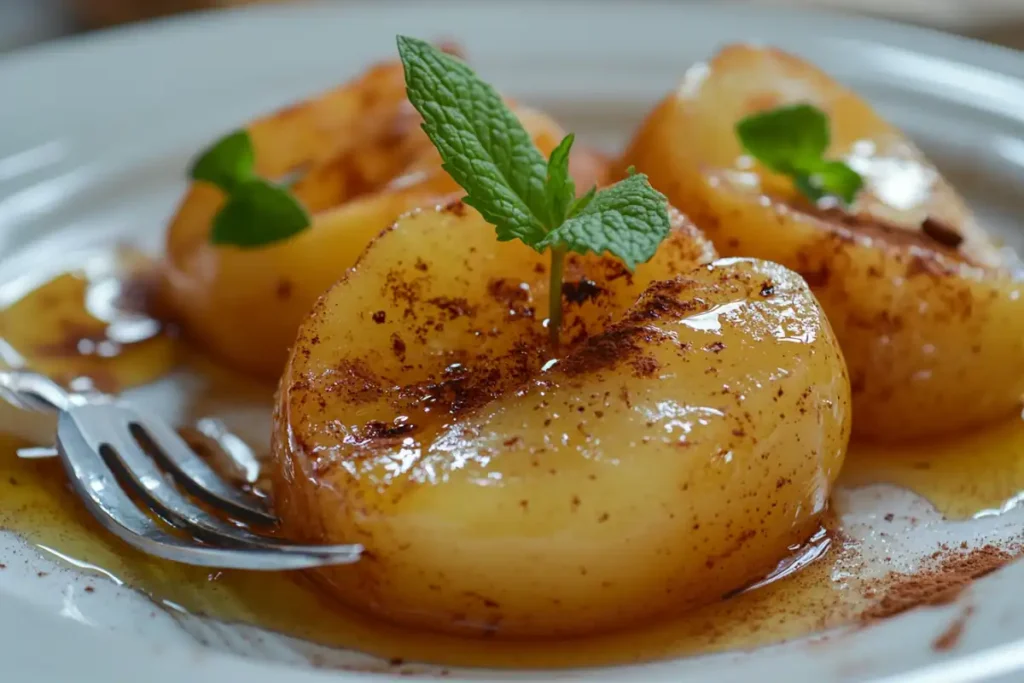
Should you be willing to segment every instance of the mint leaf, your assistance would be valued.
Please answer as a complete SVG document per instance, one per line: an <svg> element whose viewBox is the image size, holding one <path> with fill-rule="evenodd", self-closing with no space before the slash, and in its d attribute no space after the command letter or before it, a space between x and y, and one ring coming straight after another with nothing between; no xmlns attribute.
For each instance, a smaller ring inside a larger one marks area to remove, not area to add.
<svg viewBox="0 0 1024 683"><path fill-rule="evenodd" d="M404 36L397 36L398 50L404 67L408 97L424 120L423 129L440 153L444 168L467 193L466 203L477 209L485 219L496 227L498 239L503 241L518 239L533 247L560 218L553 217L546 190L547 165L526 130L492 87L484 82L463 62L440 51L424 41Z"/></svg>
<svg viewBox="0 0 1024 683"><path fill-rule="evenodd" d="M810 199L816 201L826 195L834 195L849 205L863 186L863 180L859 174L843 162L825 160L823 156L830 143L829 120L823 111L809 104L797 104L751 115L736 123L736 133L746 152L772 171L790 176L798 190Z"/></svg>
<svg viewBox="0 0 1024 683"><path fill-rule="evenodd" d="M816 202L827 195L820 185L815 182L811 175L800 173L792 173L790 175L794 185L802 194L813 202Z"/></svg>
<svg viewBox="0 0 1024 683"><path fill-rule="evenodd" d="M566 215L566 218L571 218L577 215L587 207L595 197L597 190L596 186L594 186L586 193L575 200L569 208Z"/></svg>
<svg viewBox="0 0 1024 683"><path fill-rule="evenodd" d="M566 218L570 207L576 199L575 185L569 173L570 150L574 141L574 135L569 133L552 152L549 158L547 167L546 190L551 203L551 216L555 221L560 222Z"/></svg>
<svg viewBox="0 0 1024 683"><path fill-rule="evenodd" d="M830 139L827 117L822 111L810 105L802 104L783 107L749 116L741 120L736 127L737 134L746 151L772 170L777 172L788 173L794 170L807 169L818 162L828 147Z"/></svg>
<svg viewBox="0 0 1024 683"><path fill-rule="evenodd" d="M594 187L577 200L574 182L569 172L569 157L575 136L568 134L545 161L526 131L493 88L479 79L465 64L416 39L398 35L398 48L404 67L408 97L424 120L423 128L440 153L444 168L467 193L465 201L496 227L498 240L518 239L538 251L551 248L548 328L552 344L557 346L562 322L562 277L566 252L608 252L622 259L630 269L650 258L671 229L666 198L650 186L647 177L630 169L630 178L599 192Z"/></svg>
<svg viewBox="0 0 1024 683"><path fill-rule="evenodd" d="M198 157L191 167L189 176L193 179L208 182L229 193L240 183L253 177L255 164L255 154L250 135L244 129L232 133L220 139Z"/></svg>
<svg viewBox="0 0 1024 683"><path fill-rule="evenodd" d="M262 179L255 178L236 185L214 220L210 239L212 243L219 245L230 245L246 248L259 247L286 239L310 227L311 220L304 207L288 190Z"/></svg>
<svg viewBox="0 0 1024 683"><path fill-rule="evenodd" d="M607 251L622 260L631 271L639 264L650 259L671 229L666 197L652 187L644 174L635 174L606 189L596 193L588 204L574 216L549 233L538 245L582 253L592 251L597 254Z"/></svg>
<svg viewBox="0 0 1024 683"><path fill-rule="evenodd" d="M302 204L285 188L255 176L255 151L249 133L243 129L226 135L201 154L192 165L189 176L195 180L211 183L221 189L228 197L214 219L209 239L212 244L254 248L286 239L309 227L312 221Z"/></svg>
<svg viewBox="0 0 1024 683"><path fill-rule="evenodd" d="M837 161L823 161L813 173L797 173L791 174L794 184L800 192L813 201L817 201L826 196L834 196L847 204L851 203L864 184L863 178L844 163Z"/></svg>
<svg viewBox="0 0 1024 683"><path fill-rule="evenodd" d="M837 197L847 204L851 204L856 195L863 187L864 181L861 175L841 161L827 161L817 168L812 176L815 180L817 185L826 193Z"/></svg>

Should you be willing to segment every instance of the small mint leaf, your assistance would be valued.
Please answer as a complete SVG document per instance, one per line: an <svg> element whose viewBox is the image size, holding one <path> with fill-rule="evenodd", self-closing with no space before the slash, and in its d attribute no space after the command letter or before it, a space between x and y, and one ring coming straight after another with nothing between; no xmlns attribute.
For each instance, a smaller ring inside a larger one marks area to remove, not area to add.
<svg viewBox="0 0 1024 683"><path fill-rule="evenodd" d="M778 108L748 116L736 123L736 133L744 149L770 170L789 176L797 189L809 199L815 202L827 195L835 196L850 205L864 183L863 178L843 162L825 160L823 156L830 143L829 120L823 111L809 104L798 104Z"/></svg>
<svg viewBox="0 0 1024 683"><path fill-rule="evenodd" d="M597 188L595 185L586 193L575 200L569 208L567 212L566 218L571 218L577 215L587 207L596 195Z"/></svg>
<svg viewBox="0 0 1024 683"><path fill-rule="evenodd" d="M559 223L566 218L570 207L576 199L575 184L569 173L569 164L570 152L574 139L574 135L569 133L552 152L549 158L547 166L546 191L551 204L550 210L553 223Z"/></svg>
<svg viewBox="0 0 1024 683"><path fill-rule="evenodd" d="M747 116L736 125L736 132L745 150L773 171L785 173L807 169L817 163L828 148L830 137L827 118L823 111L811 105L799 104L779 108Z"/></svg>
<svg viewBox="0 0 1024 683"><path fill-rule="evenodd" d="M579 253L597 253L608 252L622 260L630 270L651 258L671 229L666 197L652 187L644 174L637 173L597 193L581 211L548 234L537 246L559 248Z"/></svg>
<svg viewBox="0 0 1024 683"><path fill-rule="evenodd" d="M211 183L229 194L240 183L253 178L255 163L255 153L251 138L247 131L243 129L229 134L219 140L201 154L192 165L189 175L192 179Z"/></svg>
<svg viewBox="0 0 1024 683"><path fill-rule="evenodd" d="M816 202L825 196L823 189L817 184L811 175L799 173L791 174L792 181L794 185L802 194L813 202Z"/></svg>
<svg viewBox="0 0 1024 683"><path fill-rule="evenodd" d="M288 190L256 177L236 186L215 218L210 238L212 243L219 245L231 245L244 248L259 247L286 239L310 227L311 220L306 210Z"/></svg>
<svg viewBox="0 0 1024 683"><path fill-rule="evenodd" d="M812 176L813 181L827 194L835 196L848 205L852 203L858 192L862 189L864 182L863 177L842 161L827 161L815 170Z"/></svg>
<svg viewBox="0 0 1024 683"><path fill-rule="evenodd" d="M424 120L423 128L441 155L444 170L467 192L466 203L477 209L485 219L496 227L498 239L502 241L518 239L534 247L557 221L552 216L546 192L547 165L528 133L492 87L483 81L463 62L440 51L424 41L404 36L397 36L398 50L404 67L408 98Z"/></svg>

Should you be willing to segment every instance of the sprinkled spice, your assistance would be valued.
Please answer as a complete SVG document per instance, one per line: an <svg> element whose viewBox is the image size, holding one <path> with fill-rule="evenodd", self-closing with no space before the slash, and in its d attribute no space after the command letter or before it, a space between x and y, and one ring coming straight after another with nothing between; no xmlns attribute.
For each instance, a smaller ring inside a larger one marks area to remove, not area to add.
<svg viewBox="0 0 1024 683"><path fill-rule="evenodd" d="M987 545L964 553L944 548L932 557L933 563L912 574L890 574L876 581L869 582L866 592L867 597L881 596L874 604L861 615L862 621L867 622L889 617L919 606L947 604L955 600L971 582L1000 568L1014 559L1014 554L993 545Z"/></svg>

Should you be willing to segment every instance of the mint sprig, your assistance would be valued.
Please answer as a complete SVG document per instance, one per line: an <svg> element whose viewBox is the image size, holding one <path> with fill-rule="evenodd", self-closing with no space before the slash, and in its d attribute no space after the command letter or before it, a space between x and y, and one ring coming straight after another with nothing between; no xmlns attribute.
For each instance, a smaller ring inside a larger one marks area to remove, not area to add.
<svg viewBox="0 0 1024 683"><path fill-rule="evenodd" d="M579 253L608 251L620 258L631 271L654 254L667 233L667 199L650 186L646 176L635 174L609 188L593 195L591 200L537 243L537 247L562 248Z"/></svg>
<svg viewBox="0 0 1024 683"><path fill-rule="evenodd" d="M237 246L243 248L257 248L283 240L301 232L311 225L311 218L299 200L285 187L259 177L255 171L255 153L251 138L247 131L239 130L227 135L216 142L196 159L190 170L190 177L194 180L210 183L221 189L228 196L213 221L210 240L213 244Z"/></svg>
<svg viewBox="0 0 1024 683"><path fill-rule="evenodd" d="M547 163L532 142L529 134L491 86L483 81L464 63L417 39L398 36L398 49L404 68L408 97L424 119L423 128L441 155L444 170L467 192L466 203L477 209L486 220L496 226L499 241L519 239L531 244L542 238L553 218L546 201Z"/></svg>
<svg viewBox="0 0 1024 683"><path fill-rule="evenodd" d="M444 168L466 192L465 202L477 209L486 220L495 226L498 240L518 239L539 252L551 250L551 311L549 325L552 341L557 343L561 322L563 261L566 253L607 252L622 260L630 270L650 259L671 229L666 198L651 186L644 175L638 173L602 191L593 188L579 198L569 171L569 154L575 137L571 134L561 141L546 162L523 126L494 88L480 79L466 64L421 40L398 35L398 50L404 66L408 98L424 119L423 129L440 153Z"/></svg>
<svg viewBox="0 0 1024 683"><path fill-rule="evenodd" d="M195 180L205 181L214 185L229 193L233 190L237 183L254 175L255 153L250 135L244 129L230 133L216 142L195 160L190 172L190 177Z"/></svg>
<svg viewBox="0 0 1024 683"><path fill-rule="evenodd" d="M575 184L569 172L569 163L570 153L575 137L570 132L551 153L548 160L546 174L546 185L551 217L556 219L560 216L567 216L571 205L576 200L576 191Z"/></svg>
<svg viewBox="0 0 1024 683"><path fill-rule="evenodd" d="M770 170L790 177L797 189L812 201L816 202L826 196L834 196L849 206L864 185L864 180L859 174L842 161L824 159L824 155L830 145L830 132L828 118L823 111L809 104L785 106L748 116L738 122L735 131L745 150Z"/></svg>

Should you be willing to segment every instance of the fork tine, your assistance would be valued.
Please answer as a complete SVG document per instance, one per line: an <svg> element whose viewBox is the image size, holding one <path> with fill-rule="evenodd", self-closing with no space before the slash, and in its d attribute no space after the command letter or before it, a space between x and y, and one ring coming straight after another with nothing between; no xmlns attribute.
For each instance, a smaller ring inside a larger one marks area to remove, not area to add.
<svg viewBox="0 0 1024 683"><path fill-rule="evenodd" d="M0 397L15 406L27 410L47 413L63 409L75 402L75 397L51 379L38 373L22 370L6 369L0 371Z"/></svg>
<svg viewBox="0 0 1024 683"><path fill-rule="evenodd" d="M244 521L259 524L276 524L276 518L267 510L263 501L227 483L210 468L169 425L158 419L152 419L143 414L123 408L119 409L132 416L131 422L141 426L156 447L155 457L183 488L200 499Z"/></svg>
<svg viewBox="0 0 1024 683"><path fill-rule="evenodd" d="M85 439L71 415L63 412L58 418L58 442L62 461L74 488L92 515L108 530L129 544L149 554L188 564L211 567L269 571L299 569L351 562L351 553L338 554L329 548L313 552L282 552L280 548L239 547L223 548L208 546L176 537L168 533L130 500L98 452Z"/></svg>
<svg viewBox="0 0 1024 683"><path fill-rule="evenodd" d="M282 539L255 534L217 518L193 503L167 482L163 473L152 460L129 435L128 430L132 416L127 414L123 423L119 425L109 421L109 433L100 433L91 429L86 441L96 440L91 445L99 444L98 451L107 465L113 472L129 482L152 510L171 524L199 538L210 542L242 547L274 548L287 553L307 553L332 552L340 557L347 554L353 562L359 559L363 548L358 545L311 546L290 543ZM90 419L86 410L83 419Z"/></svg>

